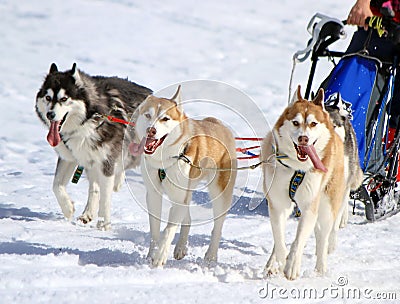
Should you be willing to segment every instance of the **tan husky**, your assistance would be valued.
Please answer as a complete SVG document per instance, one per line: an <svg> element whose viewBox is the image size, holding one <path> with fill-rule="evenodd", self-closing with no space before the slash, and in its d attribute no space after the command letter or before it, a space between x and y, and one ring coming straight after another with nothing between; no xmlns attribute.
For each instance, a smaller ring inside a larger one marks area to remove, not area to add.
<svg viewBox="0 0 400 304"><path fill-rule="evenodd" d="M299 87L290 105L286 108L276 123L271 133L266 136L262 146L262 159L273 161L263 165L264 183L264 190L268 201L270 218L274 240L274 248L265 268L267 274L275 274L281 272L289 279L296 279L300 274L302 254L307 240L314 229L316 240L316 272L325 273L327 269L327 258L329 243L335 244L336 236L335 221L340 221L342 212L345 192L344 163L344 151L343 142L337 134L328 114L324 108L324 91L320 89L316 98L311 102L302 98ZM288 254L285 241L285 227L287 219L295 206L301 210L296 236Z"/></svg>
<svg viewBox="0 0 400 304"><path fill-rule="evenodd" d="M170 246L179 225L181 224L180 237L174 251L174 258L181 259L187 254L187 243L191 220L189 209L193 189L201 180L206 180L213 207L214 226L211 238L211 242L205 257L205 261L216 261L222 228L226 215L231 205L237 165L234 137L228 128L215 118L206 118L202 120L196 120L188 118L183 111L181 104L180 85L175 95L170 99L149 96L139 107L139 114L136 125L136 133L141 140L140 144L130 144L130 152L134 155L142 155L141 169L147 192L146 199L149 216L151 240L148 256L155 267L164 265L167 261ZM160 228L163 192L167 195L172 205L167 225L160 237ZM218 168L223 170L213 170Z"/></svg>

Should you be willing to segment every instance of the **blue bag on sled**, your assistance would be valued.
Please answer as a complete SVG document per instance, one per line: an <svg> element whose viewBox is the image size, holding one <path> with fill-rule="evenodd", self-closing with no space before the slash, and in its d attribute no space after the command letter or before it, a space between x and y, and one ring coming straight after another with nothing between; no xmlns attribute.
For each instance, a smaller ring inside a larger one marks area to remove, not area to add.
<svg viewBox="0 0 400 304"><path fill-rule="evenodd" d="M352 123L357 138L360 164L364 172L371 168L370 162L374 149L380 149L380 154L382 154L381 143L382 139L381 135L383 126L382 122L385 108L387 102L378 102L378 100L372 100L373 92L376 85L378 70L380 63L377 59L357 54L344 56L334 68L329 76L323 85L325 92L325 97L327 101L331 95L339 93L344 103L351 107ZM376 126L368 126L372 115L375 115ZM379 143L379 147L374 146Z"/></svg>

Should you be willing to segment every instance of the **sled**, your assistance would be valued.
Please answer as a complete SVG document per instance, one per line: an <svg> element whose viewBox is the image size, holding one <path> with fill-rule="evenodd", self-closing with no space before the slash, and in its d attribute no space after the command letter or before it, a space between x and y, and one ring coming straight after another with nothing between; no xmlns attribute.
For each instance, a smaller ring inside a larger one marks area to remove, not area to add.
<svg viewBox="0 0 400 304"><path fill-rule="evenodd" d="M357 137L360 165L364 173L364 178L362 186L351 194L354 203L353 214L355 209L355 201L361 201L364 206L366 219L371 222L396 213L400 210L399 197L399 192L397 188L399 160L400 139L399 124L395 129L394 138L390 145L387 141L389 128L388 123L392 99L394 83L398 66L397 58L393 58L388 62L382 62L376 58L369 56L366 51L350 54L338 51L331 51L328 47L338 40L346 37L345 22L318 13L311 18L307 28L312 37L309 41L306 48L295 53L293 57L293 68L289 88L291 92L291 84L296 64L311 58L311 64L305 94L306 100L314 94L311 90L317 66L319 59L324 58L333 63L334 67L326 79L321 82L320 87L325 88L326 100L333 94L340 94L341 98L351 106L352 124ZM388 36L398 44L400 40L400 26L389 17L385 16L375 19L369 21L369 33L376 29L378 23L383 25ZM378 30L382 30L381 26Z"/></svg>

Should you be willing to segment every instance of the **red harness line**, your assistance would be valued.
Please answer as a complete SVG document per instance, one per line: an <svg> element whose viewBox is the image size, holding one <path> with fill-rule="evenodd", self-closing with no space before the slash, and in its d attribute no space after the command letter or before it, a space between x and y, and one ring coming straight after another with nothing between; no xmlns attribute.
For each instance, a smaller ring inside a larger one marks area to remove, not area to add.
<svg viewBox="0 0 400 304"><path fill-rule="evenodd" d="M238 160L245 160L258 158L261 156L252 153L248 151L250 150L260 148L260 145L256 145L258 146L253 146L246 148L236 148L236 151L245 154L249 155L247 156L237 157ZM264 139L262 138L243 137L235 137L235 140L248 141L261 141Z"/></svg>
<svg viewBox="0 0 400 304"><path fill-rule="evenodd" d="M241 160L252 159L258 158L261 156L259 155L253 155L251 156L245 156L237 157L237 160Z"/></svg>
<svg viewBox="0 0 400 304"><path fill-rule="evenodd" d="M239 152L245 153L249 150L256 149L256 148L260 148L260 145L256 145L258 146L254 146L245 148L237 148L236 151Z"/></svg>
<svg viewBox="0 0 400 304"><path fill-rule="evenodd" d="M262 138L243 137L235 137L235 140L251 141L261 141L264 139Z"/></svg>
<svg viewBox="0 0 400 304"><path fill-rule="evenodd" d="M110 115L107 115L105 116L109 121L123 124L133 126L135 126L135 123L126 121L126 120L121 119L114 117Z"/></svg>

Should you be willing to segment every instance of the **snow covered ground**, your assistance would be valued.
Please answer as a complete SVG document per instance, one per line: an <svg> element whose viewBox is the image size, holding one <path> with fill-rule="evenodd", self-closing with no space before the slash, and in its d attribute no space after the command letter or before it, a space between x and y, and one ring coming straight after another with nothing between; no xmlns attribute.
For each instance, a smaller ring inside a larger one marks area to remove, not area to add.
<svg viewBox="0 0 400 304"><path fill-rule="evenodd" d="M365 303L374 298L400 297L400 214L373 224L364 224L363 210L359 208L346 229L340 231L338 250L329 257L327 276L319 277L313 272L315 261L313 239L306 247L302 268L303 276L293 283L281 277L262 278L262 270L272 249L272 235L265 203L258 204L262 199L259 170L240 174L235 191L235 203L225 223L218 266L203 266L202 259L209 242L211 223L196 224L190 232L188 257L178 262L171 258L163 269L151 269L145 259L149 240L147 214L141 207L145 190L138 170L129 171L126 184L120 192L113 195L112 217L113 229L107 232L97 230L93 225L85 226L65 221L51 189L56 157L45 138L46 132L34 113L34 98L52 62L56 62L60 69L69 69L74 61L87 73L127 77L156 91L173 84L194 79L216 80L230 85L246 94L242 103L234 101L239 112L247 110L256 133L264 133L268 128L261 113L271 125L286 105L292 53L305 47L308 36L306 26L313 13L320 12L341 19L345 19L353 1L310 1L195 1L73 0L67 1L33 0L0 0L0 227L0 303L7 303L129 303L262 303L270 300L296 302L298 297L320 303ZM82 212L86 200L87 182L84 178L76 185L69 185L69 191L76 202L77 216ZM251 136L235 117L221 112L239 136ZM308 74L308 64L303 64L296 71L294 84L301 83L304 88ZM215 110L204 103L200 108L189 104L192 115L200 115ZM290 219L287 239L294 239L296 220ZM194 197L200 202L206 195L200 191ZM326 75L327 70L319 70L320 75Z"/></svg>

